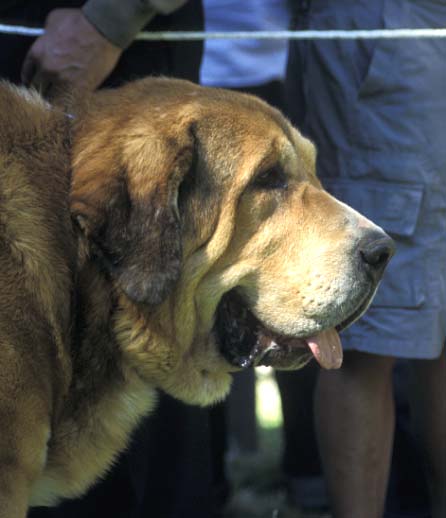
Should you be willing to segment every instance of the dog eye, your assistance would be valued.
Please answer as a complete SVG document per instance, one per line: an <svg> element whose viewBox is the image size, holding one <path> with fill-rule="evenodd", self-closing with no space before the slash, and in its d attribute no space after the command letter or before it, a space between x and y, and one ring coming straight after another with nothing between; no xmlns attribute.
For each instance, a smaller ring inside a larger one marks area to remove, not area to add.
<svg viewBox="0 0 446 518"><path fill-rule="evenodd" d="M267 170L258 175L257 176L254 181L254 186L262 189L266 189L270 190L275 189L285 189L288 187L288 183L287 178L285 174L281 169L276 167Z"/></svg>

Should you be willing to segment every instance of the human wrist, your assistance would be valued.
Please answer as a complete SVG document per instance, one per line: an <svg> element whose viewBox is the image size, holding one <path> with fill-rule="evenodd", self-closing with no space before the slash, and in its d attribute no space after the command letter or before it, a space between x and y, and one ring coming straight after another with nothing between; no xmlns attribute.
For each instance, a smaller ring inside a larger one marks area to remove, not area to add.
<svg viewBox="0 0 446 518"><path fill-rule="evenodd" d="M142 28L156 15L156 11L150 6L138 0L88 0L82 8L83 13L88 21L108 40L113 44L122 49L128 47Z"/></svg>

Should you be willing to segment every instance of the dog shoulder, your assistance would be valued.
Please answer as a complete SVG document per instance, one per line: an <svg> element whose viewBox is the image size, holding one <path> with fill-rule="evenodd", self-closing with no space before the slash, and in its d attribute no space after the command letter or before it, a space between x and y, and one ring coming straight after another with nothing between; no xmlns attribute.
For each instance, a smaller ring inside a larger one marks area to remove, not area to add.
<svg viewBox="0 0 446 518"><path fill-rule="evenodd" d="M35 342L33 347L45 349L48 339L59 348L58 359L67 356L63 350L69 331L71 306L72 273L75 257L75 246L68 205L68 194L70 182L69 151L69 131L64 115L55 110L35 92L2 81L0 89L0 250L2 265L0 276L2 314L1 323L5 327L5 311L20 314L26 301L27 320L16 329L24 329L33 322L33 334L38 329L48 329L42 335L42 339ZM30 340L18 337L16 331L14 335L14 348L26 355Z"/></svg>

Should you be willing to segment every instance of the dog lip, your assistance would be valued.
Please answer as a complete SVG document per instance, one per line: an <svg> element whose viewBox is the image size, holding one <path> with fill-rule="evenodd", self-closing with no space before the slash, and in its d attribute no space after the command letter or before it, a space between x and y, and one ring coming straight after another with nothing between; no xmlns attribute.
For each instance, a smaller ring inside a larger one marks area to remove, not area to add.
<svg viewBox="0 0 446 518"><path fill-rule="evenodd" d="M270 336L267 334L262 334L259 338L259 342L264 342L263 347L259 347L258 352L254 364L256 366L271 366L276 368L289 370L298 369L304 366L314 357L305 339L281 336L280 337Z"/></svg>
<svg viewBox="0 0 446 518"><path fill-rule="evenodd" d="M247 307L242 298L238 293L234 290L224 295L218 307L216 320L214 328L221 354L229 364L239 369L245 369L250 367L263 365L286 369L296 369L305 365L314 356L304 338L300 338L277 335L266 328L262 324Z"/></svg>
<svg viewBox="0 0 446 518"><path fill-rule="evenodd" d="M373 299L379 284L379 282L374 288L369 291L362 301L356 308L353 313L351 313L348 317L335 327L338 332L342 332L349 327L359 319L367 310L371 303Z"/></svg>
<svg viewBox="0 0 446 518"><path fill-rule="evenodd" d="M277 334L266 328L248 308L242 297L234 289L223 296L219 304L214 329L221 354L229 364L238 369L244 369L255 366L271 366L276 368L289 370L301 368L315 356L310 348L306 337L295 337ZM341 332L360 318L369 306L378 286L374 284L353 312L339 324L333 327L337 332Z"/></svg>
<svg viewBox="0 0 446 518"><path fill-rule="evenodd" d="M218 306L214 330L221 353L228 363L237 368L244 369L253 365L260 349L257 338L257 334L260 324L258 320L247 308L240 296L234 290L224 295Z"/></svg>

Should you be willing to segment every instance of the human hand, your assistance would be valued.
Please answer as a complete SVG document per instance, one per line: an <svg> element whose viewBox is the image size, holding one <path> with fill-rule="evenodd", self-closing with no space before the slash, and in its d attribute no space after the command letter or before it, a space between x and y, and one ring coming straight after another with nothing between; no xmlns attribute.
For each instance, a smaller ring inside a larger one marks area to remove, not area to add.
<svg viewBox="0 0 446 518"><path fill-rule="evenodd" d="M22 68L22 82L28 86L35 86L43 95L52 96L60 89L66 88L94 90L105 80L115 67L121 55L123 50L109 41L87 20L81 9L55 9L48 15L45 26L45 33L34 42L25 58Z"/></svg>

